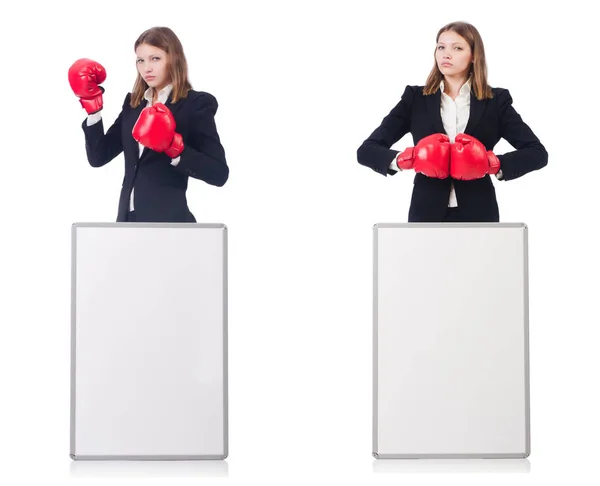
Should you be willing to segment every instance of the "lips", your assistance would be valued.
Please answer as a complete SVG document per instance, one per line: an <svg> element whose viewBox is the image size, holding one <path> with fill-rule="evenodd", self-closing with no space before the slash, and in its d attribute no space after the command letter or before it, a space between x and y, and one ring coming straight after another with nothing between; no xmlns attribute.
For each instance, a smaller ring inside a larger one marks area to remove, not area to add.
<svg viewBox="0 0 600 486"><path fill-rule="evenodd" d="M153 76L149 76L145 78L147 82L148 81L153 80L156 78Z"/></svg>
<svg viewBox="0 0 600 486"><path fill-rule="evenodd" d="M446 67L450 67L453 65L450 63L443 63L441 65Z"/></svg>

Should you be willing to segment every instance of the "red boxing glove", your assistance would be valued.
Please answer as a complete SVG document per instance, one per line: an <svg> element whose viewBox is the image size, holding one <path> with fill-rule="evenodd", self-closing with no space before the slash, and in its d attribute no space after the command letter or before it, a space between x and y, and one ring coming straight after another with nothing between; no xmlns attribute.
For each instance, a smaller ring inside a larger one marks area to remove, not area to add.
<svg viewBox="0 0 600 486"><path fill-rule="evenodd" d="M103 107L103 101L102 94L105 90L99 85L105 81L106 77L106 72L103 66L92 60L84 58L78 60L69 68L68 77L70 85L73 91L80 99L81 104L88 114L92 114L100 111Z"/></svg>
<svg viewBox="0 0 600 486"><path fill-rule="evenodd" d="M175 158L180 155L184 148L183 141L181 135L175 132L176 124L175 120L170 110L163 103L157 103L152 106L143 109L132 131L133 138L146 147L158 152L163 152L171 158Z"/></svg>
<svg viewBox="0 0 600 486"><path fill-rule="evenodd" d="M423 138L419 141L415 147L408 148L403 152L399 154L396 160L398 167L404 170L408 169L412 169L429 177L443 179L448 177L450 168L450 143L447 135L440 133L436 133Z"/></svg>
<svg viewBox="0 0 600 486"><path fill-rule="evenodd" d="M488 174L496 174L500 168L500 162L496 155L491 151L487 151L484 145L474 137L461 133L456 136L455 142L451 147L451 153L450 174L453 179L470 180L479 179Z"/></svg>

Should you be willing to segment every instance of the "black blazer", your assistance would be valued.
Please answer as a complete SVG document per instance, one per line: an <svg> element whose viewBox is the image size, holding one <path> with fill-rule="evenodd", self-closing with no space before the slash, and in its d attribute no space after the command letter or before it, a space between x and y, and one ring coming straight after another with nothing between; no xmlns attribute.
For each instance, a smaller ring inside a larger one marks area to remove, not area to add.
<svg viewBox="0 0 600 486"><path fill-rule="evenodd" d="M492 88L493 98L479 101L471 91L470 104L470 113L465 133L477 138L488 150L492 150L502 137L517 150L498 156L504 181L515 179L547 165L548 155L543 145L513 107L509 91L502 88ZM401 100L383 120L381 124L363 143L357 151L358 162L384 175L393 175L397 172L388 168L399 151L390 150L391 146L409 132L413 135L414 146L423 138L434 133L445 133L440 113L441 93L439 89L432 95L424 96L422 86L407 86ZM452 181L463 221L474 222L499 222L499 214L494 186L489 175L477 180L466 181L449 178L443 179L430 178L418 172L414 178L414 184L409 214L409 222L441 222L446 212Z"/></svg>
<svg viewBox="0 0 600 486"><path fill-rule="evenodd" d="M214 119L218 106L216 99L209 93L190 90L187 97L172 104L170 95L165 105L171 110L176 122L176 132L182 135L184 148L177 166L171 165L171 159L165 154L145 148L139 157L139 145L132 135L132 129L147 102L143 101L135 110L129 105L131 93L127 94L120 115L105 134L102 121L88 127L85 119L82 125L88 161L94 167L102 167L124 151L125 173L118 207L117 222L126 221L129 210L131 190L134 186L134 206L136 221L153 222L197 222L187 205L186 194L189 177L200 179L211 185L222 186L228 180L229 171Z"/></svg>

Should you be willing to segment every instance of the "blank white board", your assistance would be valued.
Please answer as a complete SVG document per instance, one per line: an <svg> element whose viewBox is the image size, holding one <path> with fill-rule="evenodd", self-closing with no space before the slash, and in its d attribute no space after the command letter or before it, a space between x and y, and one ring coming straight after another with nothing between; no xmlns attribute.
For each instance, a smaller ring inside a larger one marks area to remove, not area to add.
<svg viewBox="0 0 600 486"><path fill-rule="evenodd" d="M218 224L174 223L75 223L72 228L71 401L71 459L80 459L223 459L228 455L227 378L227 247L226 226Z"/></svg>
<svg viewBox="0 0 600 486"><path fill-rule="evenodd" d="M374 226L374 348L373 455L377 458L501 457L522 458L530 454L529 398L527 226L522 223L406 223L402 224L379 224Z"/></svg>

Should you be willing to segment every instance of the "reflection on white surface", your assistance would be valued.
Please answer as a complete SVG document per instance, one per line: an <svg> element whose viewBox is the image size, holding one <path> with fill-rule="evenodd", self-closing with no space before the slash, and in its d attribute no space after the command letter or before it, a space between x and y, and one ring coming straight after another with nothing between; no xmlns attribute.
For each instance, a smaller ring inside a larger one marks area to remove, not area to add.
<svg viewBox="0 0 600 486"><path fill-rule="evenodd" d="M173 461L141 461L111 460L109 461L71 461L70 468L70 475L74 477L228 477L228 464L225 460Z"/></svg>
<svg viewBox="0 0 600 486"><path fill-rule="evenodd" d="M378 473L461 473L467 472L482 473L530 473L530 463L528 459L382 459L373 461L373 472Z"/></svg>

